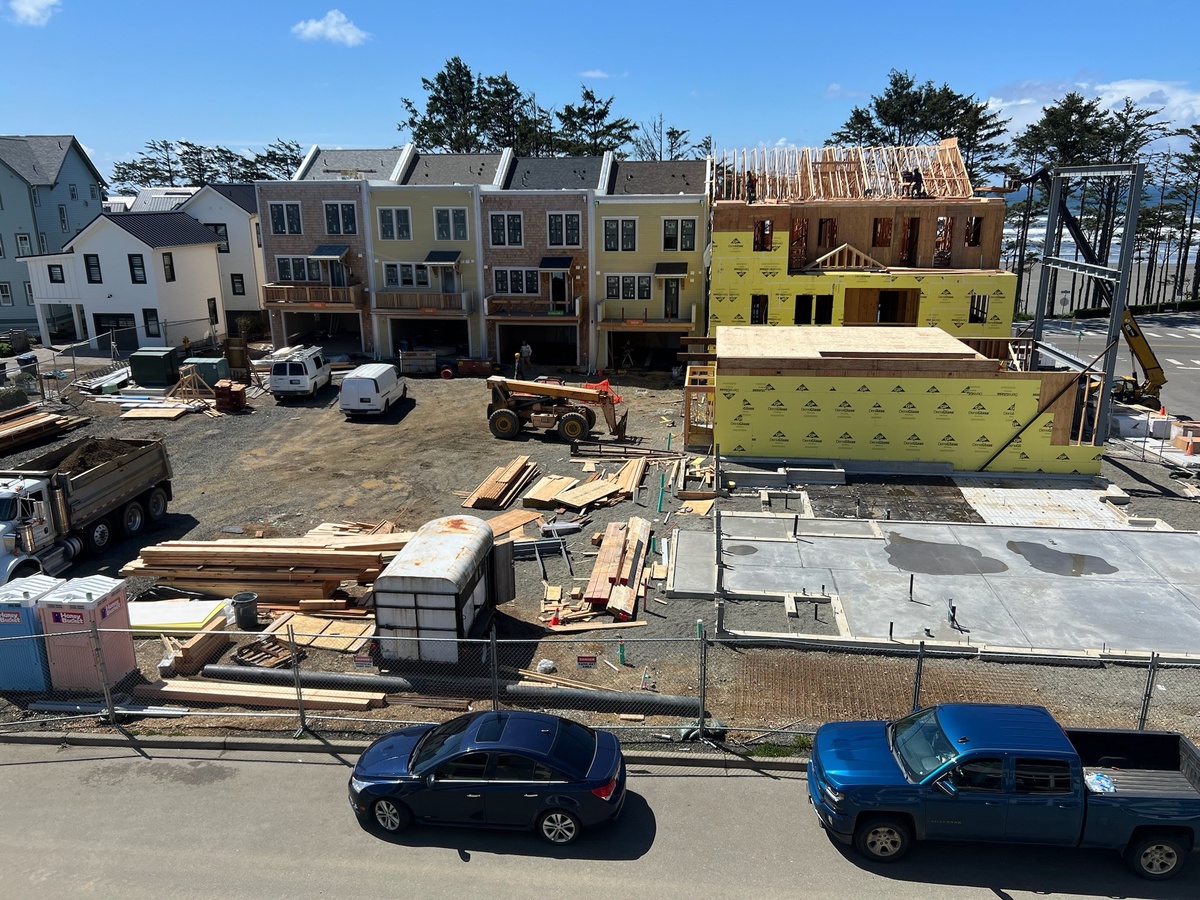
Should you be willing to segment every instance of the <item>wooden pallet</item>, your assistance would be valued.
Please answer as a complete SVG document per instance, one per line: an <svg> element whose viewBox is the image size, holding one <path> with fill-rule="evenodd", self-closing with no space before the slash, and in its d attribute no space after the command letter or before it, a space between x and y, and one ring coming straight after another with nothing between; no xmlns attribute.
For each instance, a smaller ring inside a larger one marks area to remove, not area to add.
<svg viewBox="0 0 1200 900"><path fill-rule="evenodd" d="M287 644L274 635L268 635L250 643L240 646L235 650L233 658L238 665L272 668L290 667L294 657ZM307 656L306 651L298 647L296 651L296 659L302 659Z"/></svg>
<svg viewBox="0 0 1200 900"><path fill-rule="evenodd" d="M358 652L376 633L376 622L355 622L288 613L272 622L265 630L265 634L285 634L290 623L297 645L348 653Z"/></svg>

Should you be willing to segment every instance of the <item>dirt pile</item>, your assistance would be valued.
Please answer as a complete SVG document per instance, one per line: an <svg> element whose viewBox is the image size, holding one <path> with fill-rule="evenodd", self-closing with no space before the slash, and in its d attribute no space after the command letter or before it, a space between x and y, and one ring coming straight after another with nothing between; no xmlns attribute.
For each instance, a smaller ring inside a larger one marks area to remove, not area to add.
<svg viewBox="0 0 1200 900"><path fill-rule="evenodd" d="M125 454L137 449L136 445L116 439L88 438L82 445L61 461L58 467L58 472L68 474L87 471Z"/></svg>

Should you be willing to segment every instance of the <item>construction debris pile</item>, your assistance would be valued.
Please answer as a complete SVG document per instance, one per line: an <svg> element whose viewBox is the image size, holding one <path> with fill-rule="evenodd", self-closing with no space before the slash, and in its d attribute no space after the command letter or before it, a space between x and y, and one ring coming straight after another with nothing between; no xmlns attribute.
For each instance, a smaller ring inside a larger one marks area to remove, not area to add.
<svg viewBox="0 0 1200 900"><path fill-rule="evenodd" d="M34 403L0 412L0 453L10 453L32 443L53 437L87 423L90 418L77 416L61 415L40 410Z"/></svg>

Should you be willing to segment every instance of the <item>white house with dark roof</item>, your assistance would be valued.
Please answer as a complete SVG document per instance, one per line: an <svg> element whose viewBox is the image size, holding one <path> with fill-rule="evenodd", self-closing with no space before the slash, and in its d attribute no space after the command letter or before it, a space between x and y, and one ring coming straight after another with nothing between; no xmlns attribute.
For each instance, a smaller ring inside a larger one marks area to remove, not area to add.
<svg viewBox="0 0 1200 900"><path fill-rule="evenodd" d="M77 335L87 338L94 347L105 350L112 340L122 354L143 347L196 345L223 340L229 327L221 303L222 286L217 255L220 238L185 211L102 213L56 253L34 256L27 260L38 321L45 333L45 316L52 305L67 305L72 313Z"/></svg>
<svg viewBox="0 0 1200 900"><path fill-rule="evenodd" d="M23 259L34 254L58 251L101 211L105 183L76 139L70 135L0 136L0 330L16 327L32 329L40 325L35 315L31 279ZM49 332L42 330L43 340L48 339Z"/></svg>
<svg viewBox="0 0 1200 900"><path fill-rule="evenodd" d="M249 313L257 315L263 308L262 299L264 276L261 230L258 213L256 189L254 184L236 184L214 183L201 188L178 208L213 230L219 240L217 257L220 273L222 306L227 324L232 325L238 316Z"/></svg>

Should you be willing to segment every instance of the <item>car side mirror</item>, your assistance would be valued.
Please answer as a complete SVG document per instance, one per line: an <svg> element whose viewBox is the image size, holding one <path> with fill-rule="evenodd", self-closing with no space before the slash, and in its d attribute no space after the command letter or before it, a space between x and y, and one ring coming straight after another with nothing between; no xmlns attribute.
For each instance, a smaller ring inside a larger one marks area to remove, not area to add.
<svg viewBox="0 0 1200 900"><path fill-rule="evenodd" d="M957 797L959 792L957 786L947 778L942 778L935 782L935 787L950 797Z"/></svg>

